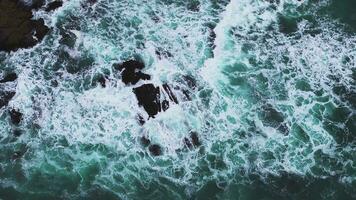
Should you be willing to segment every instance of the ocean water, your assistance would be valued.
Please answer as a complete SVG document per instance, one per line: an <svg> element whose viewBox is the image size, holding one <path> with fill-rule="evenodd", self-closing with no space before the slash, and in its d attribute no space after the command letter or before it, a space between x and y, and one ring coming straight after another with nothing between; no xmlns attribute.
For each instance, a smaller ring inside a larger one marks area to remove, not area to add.
<svg viewBox="0 0 356 200"><path fill-rule="evenodd" d="M356 1L350 0L100 0L96 2L87 0L68 0L58 9L49 13L42 10L34 11L35 18L43 18L51 30L42 42L31 48L9 53L0 52L0 69L4 72L16 72L19 77L16 83L1 84L2 90L15 90L16 94L7 107L0 109L0 199L223 199L256 200L301 199L347 200L356 199ZM143 126L137 120L139 114L147 119L144 109L139 106L132 89L145 83L159 86L168 83L179 100L179 104L171 103L169 109L148 120ZM141 60L145 64L144 73L151 75L152 80L142 80L135 85L125 85L112 65L131 59ZM155 157L141 141L142 135L161 147L162 155ZM7 108L17 108L24 116L18 127L11 123ZM189 148L184 142L191 132L197 132L201 145ZM107 76L105 88L96 83L100 76Z"/></svg>

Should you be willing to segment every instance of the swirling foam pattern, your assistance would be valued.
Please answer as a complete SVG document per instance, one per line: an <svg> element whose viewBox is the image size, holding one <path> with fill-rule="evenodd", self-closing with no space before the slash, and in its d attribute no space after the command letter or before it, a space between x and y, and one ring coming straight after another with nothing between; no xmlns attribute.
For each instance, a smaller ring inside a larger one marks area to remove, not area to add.
<svg viewBox="0 0 356 200"><path fill-rule="evenodd" d="M15 71L18 75L17 83L5 85L16 91L16 95L0 112L0 199L351 199L355 198L356 178L356 67L356 4L351 0L185 0L68 0L54 12L35 11L35 18L43 18L51 30L41 43L30 49L21 49L15 52L0 54L0 68L4 71ZM137 114L146 115L138 104L132 89L145 83L152 83L158 86L167 83L175 89L179 104L171 104L169 109L141 125L137 121ZM144 73L151 75L152 79L141 81L135 86L123 84L118 72L113 69L113 65L133 58L142 60L145 64ZM162 155L154 156L139 142L142 135L161 147ZM13 126L7 111L9 107L19 109L24 116L19 126ZM197 132L201 145L194 148L187 148L184 141L192 131ZM94 83L98 76L107 76L106 88ZM183 77L190 77L196 84L193 88ZM185 100L182 88L191 95L189 100Z"/></svg>

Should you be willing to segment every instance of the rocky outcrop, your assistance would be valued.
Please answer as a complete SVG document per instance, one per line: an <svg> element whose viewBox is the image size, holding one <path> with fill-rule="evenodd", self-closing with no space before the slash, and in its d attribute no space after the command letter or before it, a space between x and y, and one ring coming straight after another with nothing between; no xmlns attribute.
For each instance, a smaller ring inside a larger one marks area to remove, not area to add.
<svg viewBox="0 0 356 200"><path fill-rule="evenodd" d="M114 67L116 69L120 71L121 71L122 81L127 85L133 84L131 85L133 85L137 83L141 80L150 80L151 76L140 71L145 67L144 64L145 63L135 60L128 60L130 61L126 61L120 64L115 64Z"/></svg>
<svg viewBox="0 0 356 200"><path fill-rule="evenodd" d="M0 79L0 108L1 108L8 105L9 101L14 97L16 93L15 90L15 82L17 78L17 77L16 73L9 73Z"/></svg>
<svg viewBox="0 0 356 200"><path fill-rule="evenodd" d="M33 20L33 15L31 9L43 6L43 1L33 1L36 2L30 5L25 5L17 0L0 0L0 51L6 51L8 52L16 50L20 48L27 48L32 47L42 40L47 33L48 33L49 29L44 23L44 19Z"/></svg>

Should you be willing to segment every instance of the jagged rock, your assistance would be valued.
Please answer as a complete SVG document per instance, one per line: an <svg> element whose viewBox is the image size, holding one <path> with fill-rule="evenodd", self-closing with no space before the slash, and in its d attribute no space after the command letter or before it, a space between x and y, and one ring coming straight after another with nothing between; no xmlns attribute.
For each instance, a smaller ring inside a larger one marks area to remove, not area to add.
<svg viewBox="0 0 356 200"><path fill-rule="evenodd" d="M14 81L18 78L16 73L11 73L7 74L1 81L0 79L0 83L3 83L10 82Z"/></svg>
<svg viewBox="0 0 356 200"><path fill-rule="evenodd" d="M145 122L144 118L140 115L139 116L138 114L137 119L140 125L144 125L145 123Z"/></svg>
<svg viewBox="0 0 356 200"><path fill-rule="evenodd" d="M178 102L177 98L172 91L169 85L165 83L164 85L163 83L163 87L168 96L170 100L177 104L178 104Z"/></svg>
<svg viewBox="0 0 356 200"><path fill-rule="evenodd" d="M144 107L145 110L149 116L150 117L154 118L158 113L162 111L166 111L169 107L169 100L165 99L161 101L161 92L159 87L156 87L152 84L145 84L141 86L133 89L133 91L135 94L139 105ZM177 98L171 89L168 84L163 84L163 88L165 92L165 93L171 101L177 104L178 104L178 100Z"/></svg>
<svg viewBox="0 0 356 200"><path fill-rule="evenodd" d="M194 146L200 146L201 144L201 143L199 139L198 134L195 132L191 132L190 134L191 140Z"/></svg>
<svg viewBox="0 0 356 200"><path fill-rule="evenodd" d="M8 105L9 102L15 95L16 94L15 91L0 91L0 108L1 108Z"/></svg>
<svg viewBox="0 0 356 200"><path fill-rule="evenodd" d="M13 135L16 137L18 137L22 134L21 130L16 129L16 130L13 131Z"/></svg>
<svg viewBox="0 0 356 200"><path fill-rule="evenodd" d="M162 151L160 146L156 144L151 145L149 146L149 150L153 156L158 156L162 154Z"/></svg>
<svg viewBox="0 0 356 200"><path fill-rule="evenodd" d="M142 135L141 140L142 145L146 146L150 145L151 142L147 137L143 136Z"/></svg>
<svg viewBox="0 0 356 200"><path fill-rule="evenodd" d="M193 147L197 147L201 145L201 143L199 139L198 134L195 132L190 132L190 137L189 139L185 137L183 141L186 146L191 149Z"/></svg>
<svg viewBox="0 0 356 200"><path fill-rule="evenodd" d="M17 0L0 0L0 51L5 51L9 52L21 48L27 48L32 47L42 40L49 30L49 28L44 24L44 20L40 19L36 20L32 19L33 16L31 11L32 7L22 4ZM42 3L38 3L38 4L31 5L36 7Z"/></svg>
<svg viewBox="0 0 356 200"><path fill-rule="evenodd" d="M15 125L19 125L22 119L22 113L15 109L11 109L9 112L11 120L11 122Z"/></svg>
<svg viewBox="0 0 356 200"><path fill-rule="evenodd" d="M141 70L145 67L143 63L139 61L133 60L128 60L130 61L126 61L120 64L116 64L115 63L114 68L121 71L122 79L122 80L126 85L133 84L133 85L137 83L138 81L143 80L150 80L151 76L140 71Z"/></svg>
<svg viewBox="0 0 356 200"><path fill-rule="evenodd" d="M162 110L164 111L168 110L169 106L169 101L165 100L163 100L161 106L162 106Z"/></svg>
<svg viewBox="0 0 356 200"><path fill-rule="evenodd" d="M141 86L133 89L133 91L135 94L139 105L144 107L145 111L147 112L150 117L154 118L157 113L161 111L160 98L160 91L159 87L155 87L153 84L145 84Z"/></svg>
<svg viewBox="0 0 356 200"><path fill-rule="evenodd" d="M61 0L58 0L54 1L48 4L46 7L45 11L48 12L55 10L63 5L63 2Z"/></svg>
<svg viewBox="0 0 356 200"><path fill-rule="evenodd" d="M106 86L106 82L108 77L103 75L99 75L99 76L93 78L92 86L96 86L98 82L100 84L101 86L101 87L105 88Z"/></svg>

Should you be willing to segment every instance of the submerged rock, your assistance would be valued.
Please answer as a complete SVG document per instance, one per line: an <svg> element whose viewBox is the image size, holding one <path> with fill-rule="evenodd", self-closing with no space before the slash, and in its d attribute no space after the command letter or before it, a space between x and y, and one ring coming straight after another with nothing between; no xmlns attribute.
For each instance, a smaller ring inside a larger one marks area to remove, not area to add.
<svg viewBox="0 0 356 200"><path fill-rule="evenodd" d="M0 79L0 83L3 83L10 82L14 81L18 78L16 73L10 73L6 75L5 76L1 81Z"/></svg>
<svg viewBox="0 0 356 200"><path fill-rule="evenodd" d="M115 63L114 68L121 71L122 79L123 83L124 83L127 85L132 84L134 85L135 84L141 80L149 80L151 79L150 75L144 73L139 70L141 70L145 67L143 63L139 61L133 60L128 60L130 61L126 61L120 64L116 64Z"/></svg>
<svg viewBox="0 0 356 200"><path fill-rule="evenodd" d="M146 146L150 145L151 141L147 138L148 137L142 136L140 140L142 145Z"/></svg>
<svg viewBox="0 0 356 200"><path fill-rule="evenodd" d="M193 147L197 147L201 145L201 143L199 139L198 134L196 132L192 131L191 133L190 131L190 137L189 139L185 137L183 141L186 146L191 149Z"/></svg>
<svg viewBox="0 0 356 200"><path fill-rule="evenodd" d="M20 135L22 134L21 130L16 129L13 131L13 135L16 137L22 136Z"/></svg>
<svg viewBox="0 0 356 200"><path fill-rule="evenodd" d="M162 154L162 151L160 146L156 144L152 144L154 145L150 145L149 148L150 153L154 156L158 156Z"/></svg>
<svg viewBox="0 0 356 200"><path fill-rule="evenodd" d="M11 117L11 122L15 125L19 125L22 119L22 113L15 109L11 109L10 111L9 109L10 119Z"/></svg>
<svg viewBox="0 0 356 200"><path fill-rule="evenodd" d="M0 108L1 108L8 105L9 102L15 95L16 94L15 91L0 91Z"/></svg>
<svg viewBox="0 0 356 200"><path fill-rule="evenodd" d="M48 12L55 10L63 5L63 2L61 0L58 0L54 1L48 4L46 7L45 11Z"/></svg>
<svg viewBox="0 0 356 200"><path fill-rule="evenodd" d="M172 91L169 85L167 84L163 84L163 87L170 100L177 104L178 104L178 102L177 98L173 92Z"/></svg>
<svg viewBox="0 0 356 200"><path fill-rule="evenodd" d="M15 73L7 73L0 81L0 108L1 108L8 105L9 101L14 97L16 93L15 90L15 85L12 84L16 84L15 82L17 78L17 74Z"/></svg>
<svg viewBox="0 0 356 200"><path fill-rule="evenodd" d="M32 7L27 5L22 4L17 0L1 0L0 3L0 51L5 51L9 52L21 48L28 48L32 47L42 40L49 30L49 28L44 24L44 20L40 19L36 20L32 19L33 16L31 11ZM39 2L38 4L34 4L33 6L37 7L42 4Z"/></svg>

